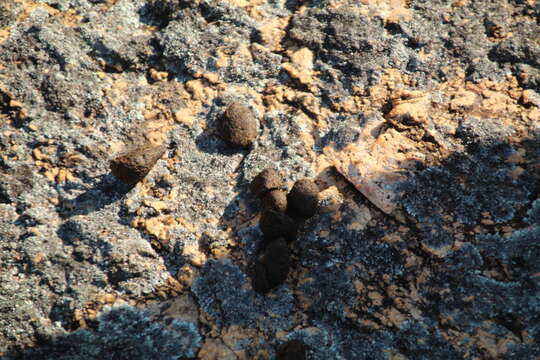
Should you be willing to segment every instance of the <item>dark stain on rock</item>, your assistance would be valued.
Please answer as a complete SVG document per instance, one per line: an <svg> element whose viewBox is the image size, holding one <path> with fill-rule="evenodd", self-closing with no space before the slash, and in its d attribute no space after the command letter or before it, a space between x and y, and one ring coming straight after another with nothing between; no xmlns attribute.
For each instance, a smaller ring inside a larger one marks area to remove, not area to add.
<svg viewBox="0 0 540 360"><path fill-rule="evenodd" d="M276 355L276 360L302 360L306 359L306 349L304 343L299 340L295 339L286 342L277 348Z"/></svg>

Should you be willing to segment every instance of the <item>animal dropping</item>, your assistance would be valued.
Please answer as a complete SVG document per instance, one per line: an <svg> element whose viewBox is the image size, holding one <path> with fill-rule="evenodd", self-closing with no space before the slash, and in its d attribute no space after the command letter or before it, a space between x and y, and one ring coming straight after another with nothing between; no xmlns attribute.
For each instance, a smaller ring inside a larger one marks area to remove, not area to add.
<svg viewBox="0 0 540 360"><path fill-rule="evenodd" d="M221 121L221 128L224 139L233 145L240 147L249 147L254 141L258 134L258 124L252 111L244 105L235 102L229 105L223 114Z"/></svg>
<svg viewBox="0 0 540 360"><path fill-rule="evenodd" d="M110 161L110 165L111 173L118 179L127 184L134 184L142 180L150 171L155 164L163 155L166 149L165 145L146 144L122 153Z"/></svg>
<svg viewBox="0 0 540 360"><path fill-rule="evenodd" d="M281 188L284 184L281 176L275 169L271 168L267 168L262 171L252 180L250 187L251 191L258 197L261 198L267 193L272 190Z"/></svg>
<svg viewBox="0 0 540 360"><path fill-rule="evenodd" d="M278 189L274 189L276 190L271 190L263 197L262 202L262 206L264 210L275 210L281 212L285 212L287 207L287 196L284 190Z"/></svg>
<svg viewBox="0 0 540 360"><path fill-rule="evenodd" d="M288 275L291 263L291 256L289 248L286 242L283 238L279 238L268 245L262 261L266 270L266 278L270 287L275 287L283 283Z"/></svg>
<svg viewBox="0 0 540 360"><path fill-rule="evenodd" d="M288 209L292 214L305 218L310 218L317 212L318 204L318 197L319 189L316 183L310 179L297 180L287 197Z"/></svg>
<svg viewBox="0 0 540 360"><path fill-rule="evenodd" d="M259 227L265 236L266 239L271 241L280 237L285 237L290 242L296 239L298 228L296 221L286 214L275 210L265 210L261 215L259 222Z"/></svg>

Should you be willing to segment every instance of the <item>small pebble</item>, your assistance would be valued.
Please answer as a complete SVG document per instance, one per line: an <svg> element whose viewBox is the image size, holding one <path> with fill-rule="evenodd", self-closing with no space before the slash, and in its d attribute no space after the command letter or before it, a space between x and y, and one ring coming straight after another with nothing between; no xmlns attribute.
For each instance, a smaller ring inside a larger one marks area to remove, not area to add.
<svg viewBox="0 0 540 360"><path fill-rule="evenodd" d="M257 175L252 181L250 187L251 190L257 197L262 198L265 194L271 190L278 189L284 186L283 181L280 175L275 169L271 168L267 168Z"/></svg>
<svg viewBox="0 0 540 360"><path fill-rule="evenodd" d="M155 164L162 156L166 150L166 146L162 145L147 144L120 154L115 158L110 161L110 165L111 173L117 178L127 184L134 184L142 180L149 172Z"/></svg>
<svg viewBox="0 0 540 360"><path fill-rule="evenodd" d="M254 141L258 134L258 124L252 111L244 105L235 102L229 105L223 114L222 119L221 127L224 139L233 145L241 147L249 147Z"/></svg>
<svg viewBox="0 0 540 360"><path fill-rule="evenodd" d="M288 207L288 211L297 216L304 218L309 218L316 214L318 206L318 195L319 189L316 183L310 179L297 180L287 197Z"/></svg>
<svg viewBox="0 0 540 360"><path fill-rule="evenodd" d="M297 222L292 218L286 214L273 210L266 210L262 212L259 222L259 227L264 235L266 240L272 241L280 237L285 237L290 242L296 239L298 228Z"/></svg>
<svg viewBox="0 0 540 360"><path fill-rule="evenodd" d="M291 256L289 248L287 244L283 238L279 238L268 245L262 260L266 271L266 278L271 288L275 287L281 284L286 280L291 264Z"/></svg>
<svg viewBox="0 0 540 360"><path fill-rule="evenodd" d="M287 342L281 345L276 352L276 360L306 360L306 351L304 343L299 340L295 339Z"/></svg>
<svg viewBox="0 0 540 360"><path fill-rule="evenodd" d="M281 212L285 212L287 208L287 196L284 190L278 189L274 189L276 190L271 190L263 197L262 202L262 206L263 210L275 210Z"/></svg>

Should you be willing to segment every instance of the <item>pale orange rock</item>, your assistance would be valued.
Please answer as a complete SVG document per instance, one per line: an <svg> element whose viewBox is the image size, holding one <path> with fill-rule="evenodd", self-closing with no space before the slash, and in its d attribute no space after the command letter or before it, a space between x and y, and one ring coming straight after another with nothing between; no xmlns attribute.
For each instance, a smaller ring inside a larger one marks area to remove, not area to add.
<svg viewBox="0 0 540 360"><path fill-rule="evenodd" d="M424 161L426 157L419 149L417 144L394 129L382 129L386 119L380 118L371 118L359 131L359 136L357 141L346 146L340 150L327 146L324 151L328 158L332 160L336 169L368 199L385 213L395 215L399 204L399 195L392 186L406 179L405 171L413 169L416 163Z"/></svg>

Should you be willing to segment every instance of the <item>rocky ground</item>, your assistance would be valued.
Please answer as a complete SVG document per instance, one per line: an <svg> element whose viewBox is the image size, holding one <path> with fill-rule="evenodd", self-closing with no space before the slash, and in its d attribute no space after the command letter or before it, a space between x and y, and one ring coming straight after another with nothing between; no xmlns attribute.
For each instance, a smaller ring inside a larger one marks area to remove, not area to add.
<svg viewBox="0 0 540 360"><path fill-rule="evenodd" d="M304 344L306 359L539 359L540 351L540 3L533 0L227 0L3 0L0 9L0 357L10 359L268 359L285 357L292 339ZM319 212L304 224L292 248L292 267L285 283L264 295L253 291L250 279L262 238L258 224L260 204L249 190L250 181L269 164L281 171L289 187L304 176L315 179L321 191ZM166 151L143 181L128 186L111 175L108 161L118 153L144 142L166 145ZM253 111L259 124L258 136L251 148L235 148L221 138L218 124L226 106L233 102L241 102Z"/></svg>

